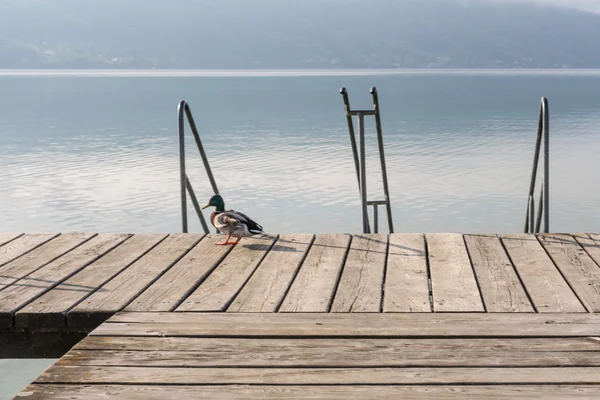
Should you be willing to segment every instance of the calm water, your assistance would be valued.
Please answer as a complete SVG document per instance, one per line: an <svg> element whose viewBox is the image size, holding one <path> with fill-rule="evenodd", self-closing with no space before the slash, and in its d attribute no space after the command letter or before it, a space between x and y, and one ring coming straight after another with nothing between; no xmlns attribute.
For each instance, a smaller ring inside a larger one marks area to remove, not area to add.
<svg viewBox="0 0 600 400"><path fill-rule="evenodd" d="M353 107L370 107L369 86L379 88L394 221L397 232L431 231L516 232L522 229L541 96L549 96L551 113L551 230L556 231L600 231L600 213L595 212L600 200L597 172L600 168L600 75L495 74L405 74L392 76L160 77L64 77L0 76L0 167L3 172L0 188L1 231L98 231L175 232L180 230L176 112L177 103L184 97L191 103L217 182L229 206L247 211L270 232L358 232L361 228L359 198L339 88L348 87ZM189 174L202 203L210 196L210 188L191 138L188 143ZM382 197L373 124L367 121L370 198ZM191 229L201 229L194 220Z"/></svg>
<svg viewBox="0 0 600 400"><path fill-rule="evenodd" d="M582 74L521 74L509 73L418 73L391 75L283 76L176 76L106 77L66 76L0 76L0 210L0 231L84 231L180 232L176 106L183 97L190 102L219 187L229 206L244 210L261 222L268 232L358 232L362 228L357 185L339 89L348 87L353 108L370 108L369 88L376 85L379 90L394 221L397 232L518 232L522 230L534 146L540 96L549 96L551 113L551 230L556 231L600 231L600 187L597 176L600 169L600 76L597 72ZM0 383L0 393L13 393L36 376L51 362L47 360L23 361L0 360ZM373 124L367 123L370 198L381 197L381 187ZM211 195L199 158L188 139L188 172L202 203ZM201 229L194 220L190 230Z"/></svg>

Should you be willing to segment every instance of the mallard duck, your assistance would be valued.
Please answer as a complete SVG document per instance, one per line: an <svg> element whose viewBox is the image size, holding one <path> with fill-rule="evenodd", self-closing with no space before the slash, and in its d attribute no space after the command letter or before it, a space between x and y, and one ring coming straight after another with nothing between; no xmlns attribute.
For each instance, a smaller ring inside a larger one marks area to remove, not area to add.
<svg viewBox="0 0 600 400"><path fill-rule="evenodd" d="M219 195L214 195L202 209L205 209L212 206L216 209L211 213L210 218L211 223L217 230L228 234L224 242L216 243L218 245L237 244L242 237L247 237L263 233L263 227L246 215L238 211L232 210L225 211L225 204L223 198ZM235 242L229 242L230 237L237 238Z"/></svg>

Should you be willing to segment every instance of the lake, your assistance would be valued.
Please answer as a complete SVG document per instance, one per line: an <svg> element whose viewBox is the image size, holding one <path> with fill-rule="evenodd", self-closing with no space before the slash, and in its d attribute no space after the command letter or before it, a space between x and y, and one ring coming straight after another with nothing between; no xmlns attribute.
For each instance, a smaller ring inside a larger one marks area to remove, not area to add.
<svg viewBox="0 0 600 400"><path fill-rule="evenodd" d="M218 185L227 205L247 212L272 233L361 232L360 203L350 143L339 88L347 87L353 108L371 108L370 86L378 87L395 232L521 232L523 228L541 96L549 97L551 118L550 225L551 231L600 232L598 172L600 168L600 72L594 71L328 71L230 72L214 71L107 73L44 72L28 73L6 71L0 74L0 167L3 175L0 187L0 231L170 232L180 232L179 169L176 110L181 98L189 101ZM18 361L0 360L0 376L12 375L11 381L0 380L0 393L17 390L7 383L32 380L50 361ZM367 118L367 158L369 198L382 198L374 123ZM188 173L202 204L212 195L192 138L187 136ZM201 230L190 203L190 231Z"/></svg>

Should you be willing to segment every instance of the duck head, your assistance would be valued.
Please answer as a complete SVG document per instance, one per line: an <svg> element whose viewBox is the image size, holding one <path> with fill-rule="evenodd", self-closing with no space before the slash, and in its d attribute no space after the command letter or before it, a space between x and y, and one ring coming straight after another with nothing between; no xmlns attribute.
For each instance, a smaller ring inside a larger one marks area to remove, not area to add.
<svg viewBox="0 0 600 400"><path fill-rule="evenodd" d="M217 212L223 212L225 207L225 204L223 199L219 194L212 196L209 201L202 209L205 209L209 207L215 207Z"/></svg>

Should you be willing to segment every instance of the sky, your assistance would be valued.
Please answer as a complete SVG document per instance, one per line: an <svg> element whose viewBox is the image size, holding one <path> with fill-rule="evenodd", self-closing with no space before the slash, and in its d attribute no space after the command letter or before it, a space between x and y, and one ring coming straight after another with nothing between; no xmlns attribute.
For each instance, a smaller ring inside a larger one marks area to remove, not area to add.
<svg viewBox="0 0 600 400"><path fill-rule="evenodd" d="M593 12L600 13L600 0L494 0L500 2L512 2L516 1L527 2L534 2L542 4L556 5L561 6L580 9Z"/></svg>

